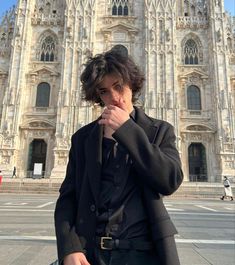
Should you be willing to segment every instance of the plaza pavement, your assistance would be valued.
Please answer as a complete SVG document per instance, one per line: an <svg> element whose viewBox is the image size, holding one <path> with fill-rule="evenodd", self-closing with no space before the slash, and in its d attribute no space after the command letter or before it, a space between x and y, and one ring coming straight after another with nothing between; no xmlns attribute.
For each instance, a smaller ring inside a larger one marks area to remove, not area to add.
<svg viewBox="0 0 235 265"><path fill-rule="evenodd" d="M222 202L217 198L196 200L195 203L191 203L191 199L168 198L166 203L170 214L179 232L176 236L176 241L180 259L182 265L231 265L235 264L235 203L228 201ZM0 194L0 265L48 265L55 261L57 255L53 224L53 215L54 203L57 195L49 196L44 194L38 195L32 201L32 207L24 204L32 195L14 194ZM13 198L12 203L6 202ZM186 208L181 212L182 205ZM17 200L22 203L17 204Z"/></svg>

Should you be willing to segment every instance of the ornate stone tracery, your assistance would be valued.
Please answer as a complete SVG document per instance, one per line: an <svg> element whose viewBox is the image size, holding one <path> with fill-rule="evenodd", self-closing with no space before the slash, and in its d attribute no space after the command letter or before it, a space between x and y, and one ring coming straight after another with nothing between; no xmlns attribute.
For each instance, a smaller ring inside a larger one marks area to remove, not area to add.
<svg viewBox="0 0 235 265"><path fill-rule="evenodd" d="M56 34L52 31L50 30L46 30L48 31L45 31L40 35L39 40L37 45L36 54L35 53L36 57L37 60L46 62L49 61L54 61L58 60L58 38Z"/></svg>
<svg viewBox="0 0 235 265"><path fill-rule="evenodd" d="M14 5L10 10L5 13L1 19L0 17L0 56L3 57L9 57L11 53L11 42L13 38L14 27L15 19L15 14L16 10Z"/></svg>
<svg viewBox="0 0 235 265"><path fill-rule="evenodd" d="M63 0L37 0L36 3L32 16L31 20L34 25L38 24L43 25L63 25L63 9L65 4Z"/></svg>
<svg viewBox="0 0 235 265"><path fill-rule="evenodd" d="M182 63L185 64L203 64L203 47L201 42L198 36L192 33L186 35L182 41L181 47L182 51Z"/></svg>
<svg viewBox="0 0 235 265"><path fill-rule="evenodd" d="M207 16L208 8L207 4L207 0L184 0L184 15L187 16Z"/></svg>

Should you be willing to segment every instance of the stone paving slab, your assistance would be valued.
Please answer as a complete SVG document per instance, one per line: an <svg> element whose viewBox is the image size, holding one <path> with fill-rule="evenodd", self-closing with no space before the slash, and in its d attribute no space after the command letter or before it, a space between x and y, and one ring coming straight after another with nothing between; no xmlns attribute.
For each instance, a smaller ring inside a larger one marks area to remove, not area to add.
<svg viewBox="0 0 235 265"><path fill-rule="evenodd" d="M2 240L0 243L0 265L48 265L56 260L56 247L55 242L51 242L19 241ZM187 244L177 244L181 265L232 265L231 260L235 260L235 254L233 245L226 249L218 245L216 246L207 245Z"/></svg>
<svg viewBox="0 0 235 265"><path fill-rule="evenodd" d="M28 242L20 241L8 241L2 240L0 243L0 264L3 265L48 265L55 261L57 255L55 243L26 241Z"/></svg>
<svg viewBox="0 0 235 265"><path fill-rule="evenodd" d="M216 245L218 246L213 246L209 245L205 246L205 245L201 246L192 244L193 245L178 245L178 250L180 258L181 264L182 265L231 265L235 264L235 254L234 248L235 246L231 246L228 250L228 248L224 249L223 247Z"/></svg>

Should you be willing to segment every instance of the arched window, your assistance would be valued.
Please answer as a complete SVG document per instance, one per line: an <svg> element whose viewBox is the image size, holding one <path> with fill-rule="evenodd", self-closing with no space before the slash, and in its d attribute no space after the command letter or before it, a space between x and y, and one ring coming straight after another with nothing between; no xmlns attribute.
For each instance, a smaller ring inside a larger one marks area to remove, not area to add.
<svg viewBox="0 0 235 265"><path fill-rule="evenodd" d="M188 0L185 0L184 3L184 16L189 16L189 4Z"/></svg>
<svg viewBox="0 0 235 265"><path fill-rule="evenodd" d="M196 14L196 9L194 5L192 5L191 8L191 16L195 16Z"/></svg>
<svg viewBox="0 0 235 265"><path fill-rule="evenodd" d="M40 56L40 60L43 61L54 61L55 57L54 55L55 53L55 44L54 40L51 36L47 36L43 41L41 47Z"/></svg>
<svg viewBox="0 0 235 265"><path fill-rule="evenodd" d="M124 7L124 16L128 16L128 6L126 4Z"/></svg>
<svg viewBox="0 0 235 265"><path fill-rule="evenodd" d="M123 9L121 5L119 5L118 8L118 16L121 16L123 12L122 13Z"/></svg>
<svg viewBox="0 0 235 265"><path fill-rule="evenodd" d="M48 1L45 6L44 13L46 16L49 16L51 9L51 5Z"/></svg>
<svg viewBox="0 0 235 265"><path fill-rule="evenodd" d="M201 110L201 100L200 91L198 87L193 85L192 85L187 88L187 105L189 110Z"/></svg>
<svg viewBox="0 0 235 265"><path fill-rule="evenodd" d="M121 55L125 57L128 57L128 50L124 45L120 44L116 44L116 45L112 47L112 50L117 52Z"/></svg>
<svg viewBox="0 0 235 265"><path fill-rule="evenodd" d="M1 38L1 40L6 41L6 33L4 33L6 32L2 33Z"/></svg>
<svg viewBox="0 0 235 265"><path fill-rule="evenodd" d="M185 64L198 64L198 49L197 45L195 41L191 39L190 39L185 43L184 52L184 60Z"/></svg>
<svg viewBox="0 0 235 265"><path fill-rule="evenodd" d="M128 0L112 0L112 15L124 16L128 16L129 14L129 5Z"/></svg>
<svg viewBox="0 0 235 265"><path fill-rule="evenodd" d="M1 48L3 48L7 46L7 40L6 33L2 33L0 40L0 44Z"/></svg>
<svg viewBox="0 0 235 265"><path fill-rule="evenodd" d="M113 5L112 10L112 15L117 15L117 6L115 5Z"/></svg>
<svg viewBox="0 0 235 265"><path fill-rule="evenodd" d="M36 103L36 107L49 107L50 93L50 85L48 83L42 82L44 83L40 83L37 88Z"/></svg>

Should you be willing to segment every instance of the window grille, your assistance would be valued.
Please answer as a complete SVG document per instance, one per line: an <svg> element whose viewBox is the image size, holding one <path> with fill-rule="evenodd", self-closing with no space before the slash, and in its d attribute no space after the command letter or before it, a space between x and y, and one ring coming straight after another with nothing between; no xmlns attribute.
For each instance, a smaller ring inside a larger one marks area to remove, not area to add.
<svg viewBox="0 0 235 265"><path fill-rule="evenodd" d="M112 0L112 15L117 16L128 16L129 14L129 5L128 0Z"/></svg>
<svg viewBox="0 0 235 265"><path fill-rule="evenodd" d="M184 52L184 60L185 64L198 64L198 49L197 45L194 40L191 39L189 40L185 43Z"/></svg>
<svg viewBox="0 0 235 265"><path fill-rule="evenodd" d="M51 36L47 36L43 41L41 47L41 53L40 60L43 61L54 61L55 57L54 55L55 53L55 44L54 40Z"/></svg>

